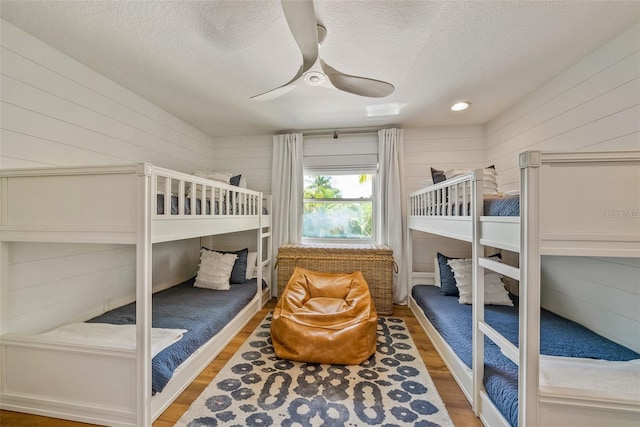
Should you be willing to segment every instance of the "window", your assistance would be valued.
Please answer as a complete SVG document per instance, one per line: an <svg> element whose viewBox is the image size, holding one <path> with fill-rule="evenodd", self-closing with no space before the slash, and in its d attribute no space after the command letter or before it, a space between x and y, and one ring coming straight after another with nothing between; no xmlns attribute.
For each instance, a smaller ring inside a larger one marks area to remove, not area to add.
<svg viewBox="0 0 640 427"><path fill-rule="evenodd" d="M303 239L307 241L324 241L369 243L375 241L374 189L375 175L370 173L355 174L315 173L305 173L304 180Z"/></svg>
<svg viewBox="0 0 640 427"><path fill-rule="evenodd" d="M303 140L304 197L303 216L303 242L342 243L375 243L380 233L377 228L378 208L376 203L378 159L378 144L377 133L357 133L341 135L338 140L331 135L306 136Z"/></svg>

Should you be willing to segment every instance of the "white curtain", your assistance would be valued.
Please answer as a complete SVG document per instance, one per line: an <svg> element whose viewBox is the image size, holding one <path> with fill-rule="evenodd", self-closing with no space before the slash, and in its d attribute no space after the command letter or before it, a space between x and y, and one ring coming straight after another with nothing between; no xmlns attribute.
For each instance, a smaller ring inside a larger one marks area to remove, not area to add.
<svg viewBox="0 0 640 427"><path fill-rule="evenodd" d="M291 134L277 135L273 136L273 152L271 189L273 205L272 220L272 233L273 255L277 255L278 248L283 244L290 243L300 243L302 236L303 188L303 149L302 144L303 136L300 132Z"/></svg>
<svg viewBox="0 0 640 427"><path fill-rule="evenodd" d="M383 129L378 131L379 147L379 171L378 175L380 187L379 208L381 222L379 229L381 243L389 246L393 251L394 260L398 266L398 274L394 277L393 292L393 300L395 304L407 305L408 293L408 269L406 249L406 214L406 206L402 183L403 169L403 129Z"/></svg>

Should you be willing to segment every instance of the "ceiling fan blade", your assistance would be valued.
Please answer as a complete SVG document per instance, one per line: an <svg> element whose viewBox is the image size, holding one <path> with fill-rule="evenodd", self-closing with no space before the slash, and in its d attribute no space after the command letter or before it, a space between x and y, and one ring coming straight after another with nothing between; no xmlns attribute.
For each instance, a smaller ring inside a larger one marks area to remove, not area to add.
<svg viewBox="0 0 640 427"><path fill-rule="evenodd" d="M393 92L395 88L392 84L379 80L350 75L343 73L326 64L325 62L321 60L321 67L335 88L343 91L361 96L378 98L388 96Z"/></svg>
<svg viewBox="0 0 640 427"><path fill-rule="evenodd" d="M315 13L312 0L282 0L281 4L286 18L292 34L301 51L303 63L294 77L286 84L277 88L252 97L253 100L266 101L274 99L287 93L295 88L294 82L303 76L303 74L310 70L318 58L318 30L316 22Z"/></svg>
<svg viewBox="0 0 640 427"><path fill-rule="evenodd" d="M318 56L318 33L314 7L312 0L282 0L281 4L291 32L299 47L303 57L302 74L309 70L315 62Z"/></svg>
<svg viewBox="0 0 640 427"><path fill-rule="evenodd" d="M291 83L297 79L297 78L288 83L278 88L251 97L252 100L263 101L268 101L279 97L284 95L294 89L297 86Z"/></svg>

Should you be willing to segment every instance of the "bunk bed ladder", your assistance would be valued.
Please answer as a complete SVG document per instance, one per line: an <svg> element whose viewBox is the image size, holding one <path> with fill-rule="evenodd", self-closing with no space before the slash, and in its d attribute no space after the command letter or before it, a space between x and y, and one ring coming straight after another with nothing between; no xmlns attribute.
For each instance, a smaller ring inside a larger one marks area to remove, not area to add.
<svg viewBox="0 0 640 427"><path fill-rule="evenodd" d="M272 235L272 224L270 223L266 226L261 223L261 232L260 236L261 240L266 239L266 250L267 252L266 259L261 259L259 267L261 272L263 271L264 267L268 267L268 274L266 279L269 289L269 298L273 297L273 285L272 270L271 266L273 257L272 252L273 248L271 243ZM269 215L271 213L271 203L267 202ZM264 244L261 250L264 251ZM269 301L263 301L263 304L267 302Z"/></svg>
<svg viewBox="0 0 640 427"><path fill-rule="evenodd" d="M539 387L540 313L540 254L538 234L538 179L540 160L540 152L525 152L520 157L521 178L520 233L520 269L484 257L484 247L480 242L480 215L474 214L473 263L473 352L474 410L478 415L483 391L484 361L484 338L486 337L499 346L503 354L518 366L518 427L538 426ZM514 345L497 331L484 321L484 276L485 268L520 282L519 291L519 346ZM474 207L477 213L482 209L482 195L479 188L474 188L477 202Z"/></svg>
<svg viewBox="0 0 640 427"><path fill-rule="evenodd" d="M258 291L261 296L261 307L265 305L272 296L273 290L272 279L269 268L269 276L265 279L262 273L265 266L270 266L272 258L272 247L271 243L272 231L272 222L264 220L263 209L266 208L268 215L271 215L272 204L271 201L271 196L266 196L261 193L258 202L258 212L260 216L260 225L258 230L257 243L258 259L257 266L258 270L257 272L258 278L257 283L258 287ZM262 280L266 280L268 287L268 295L264 297L262 290ZM266 258L264 257L265 245L266 238Z"/></svg>

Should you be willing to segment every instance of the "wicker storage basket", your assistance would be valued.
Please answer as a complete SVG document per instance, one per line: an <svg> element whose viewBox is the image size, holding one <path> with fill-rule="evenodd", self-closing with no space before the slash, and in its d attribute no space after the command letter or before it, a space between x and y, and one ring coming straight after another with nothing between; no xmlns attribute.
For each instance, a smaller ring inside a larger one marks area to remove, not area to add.
<svg viewBox="0 0 640 427"><path fill-rule="evenodd" d="M278 280L278 295L281 295L296 266L318 271L332 273L350 273L356 270L360 270L368 284L377 312L382 315L391 315L393 308L392 290L394 270L396 269L393 257L393 252L389 247L381 245L317 245L306 244L302 245L285 245L279 248L277 258Z"/></svg>

